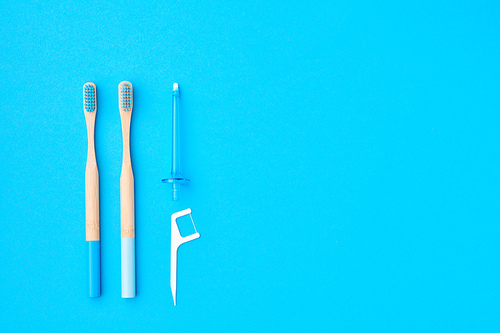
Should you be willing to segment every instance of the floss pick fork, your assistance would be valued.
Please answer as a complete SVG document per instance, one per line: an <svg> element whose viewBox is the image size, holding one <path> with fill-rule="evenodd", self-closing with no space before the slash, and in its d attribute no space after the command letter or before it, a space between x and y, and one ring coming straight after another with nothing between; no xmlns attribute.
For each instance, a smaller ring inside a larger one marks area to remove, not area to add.
<svg viewBox="0 0 500 333"><path fill-rule="evenodd" d="M195 233L185 237L181 236L176 220L181 217L187 215L191 215L191 209L189 208L182 211L172 214L171 219L171 278L170 276L171 284L171 288L175 307L176 303L177 276L177 253L179 246L187 242L191 241L200 237L200 235L197 231L192 217L191 218L192 223L195 230Z"/></svg>

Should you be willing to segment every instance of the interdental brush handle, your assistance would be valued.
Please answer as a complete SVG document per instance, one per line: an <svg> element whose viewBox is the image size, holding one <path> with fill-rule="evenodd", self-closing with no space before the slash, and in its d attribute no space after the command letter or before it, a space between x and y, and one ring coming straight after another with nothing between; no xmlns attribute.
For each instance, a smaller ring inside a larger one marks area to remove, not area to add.
<svg viewBox="0 0 500 333"><path fill-rule="evenodd" d="M189 179L185 178L181 175L180 166L180 131L179 108L179 87L177 83L174 83L173 87L172 96L172 165L170 177L161 181L167 183L172 183L172 201L179 201L179 196L180 184L184 184L190 181Z"/></svg>

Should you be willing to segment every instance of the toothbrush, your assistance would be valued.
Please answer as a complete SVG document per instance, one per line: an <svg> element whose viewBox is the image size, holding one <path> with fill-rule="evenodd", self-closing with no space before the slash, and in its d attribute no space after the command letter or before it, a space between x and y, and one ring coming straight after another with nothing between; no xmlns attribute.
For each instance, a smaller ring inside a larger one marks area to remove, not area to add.
<svg viewBox="0 0 500 333"><path fill-rule="evenodd" d="M120 184L121 212L121 265L122 287L122 298L134 298L136 293L135 278L135 228L134 205L134 179L132 169L130 153L130 127L133 105L133 88L131 83L127 81L123 81L118 85L119 101L119 105L122 128L123 144L123 157Z"/></svg>
<svg viewBox="0 0 500 333"><path fill-rule="evenodd" d="M85 191L86 213L86 240L88 244L88 297L100 297L100 241L99 218L99 175L96 160L94 139L96 112L97 114L96 91L95 83L89 82L84 84L83 89L83 105L87 128L88 144L87 162L85 176Z"/></svg>

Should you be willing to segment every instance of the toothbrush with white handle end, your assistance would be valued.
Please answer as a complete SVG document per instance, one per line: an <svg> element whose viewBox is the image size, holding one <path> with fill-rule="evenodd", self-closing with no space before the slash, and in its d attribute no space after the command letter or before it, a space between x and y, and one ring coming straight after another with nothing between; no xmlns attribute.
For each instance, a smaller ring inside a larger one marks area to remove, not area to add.
<svg viewBox="0 0 500 333"><path fill-rule="evenodd" d="M119 106L122 126L123 146L123 157L120 181L121 219L121 265L122 287L122 298L133 298L136 294L135 269L135 224L134 201L134 180L131 162L130 149L130 128L133 105L133 88L131 83L127 81L123 81L118 85L119 95Z"/></svg>

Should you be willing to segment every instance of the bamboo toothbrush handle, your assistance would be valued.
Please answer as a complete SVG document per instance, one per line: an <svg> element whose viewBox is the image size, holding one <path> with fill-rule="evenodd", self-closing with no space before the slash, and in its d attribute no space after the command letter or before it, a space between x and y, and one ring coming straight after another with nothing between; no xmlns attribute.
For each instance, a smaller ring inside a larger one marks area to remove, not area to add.
<svg viewBox="0 0 500 333"><path fill-rule="evenodd" d="M100 241L99 222L99 177L95 152L94 137L96 112L85 112L85 116L87 125L88 141L88 147L87 162L85 176L86 219L86 241Z"/></svg>
<svg viewBox="0 0 500 333"><path fill-rule="evenodd" d="M134 178L131 164L130 149L130 124L132 112L130 111L127 112L121 111L122 128L123 138L123 159L120 183L121 213L121 238L135 238L134 197Z"/></svg>

